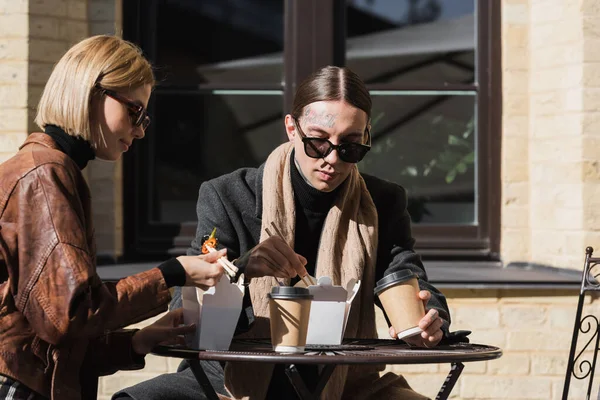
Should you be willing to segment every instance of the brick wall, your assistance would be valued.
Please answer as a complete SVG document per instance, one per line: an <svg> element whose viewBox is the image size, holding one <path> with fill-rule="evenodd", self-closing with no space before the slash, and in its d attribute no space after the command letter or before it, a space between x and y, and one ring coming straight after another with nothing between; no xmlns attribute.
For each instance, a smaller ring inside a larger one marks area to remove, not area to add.
<svg viewBox="0 0 600 400"><path fill-rule="evenodd" d="M535 206L530 213L532 258L540 262L556 265L569 265L571 256L579 255L577 250L583 249L584 222L586 211L583 207L582 151L584 128L582 123L585 107L583 96L586 90L586 83L580 78L583 70L582 57L584 48L582 25L585 15L576 7L568 7L569 2L560 0L546 3L532 1L530 11L530 128L530 199Z"/></svg>
<svg viewBox="0 0 600 400"><path fill-rule="evenodd" d="M5 160L14 154L29 133L39 129L33 122L36 107L45 83L54 64L70 46L88 35L87 14L87 0L0 0L0 161Z"/></svg>
<svg viewBox="0 0 600 400"><path fill-rule="evenodd" d="M531 256L529 212L530 208L529 177L529 99L528 95L529 73L529 0L515 0L513 1L503 1L502 14L502 65L503 95L501 179L502 183L501 236L501 255L506 260L529 260Z"/></svg>
<svg viewBox="0 0 600 400"><path fill-rule="evenodd" d="M26 86L28 93L28 107L27 132L39 131L39 129L33 122L35 111L46 81L49 76L54 65L69 47L88 36L87 7L87 0L30 0L28 10L29 37L28 44L28 81Z"/></svg>
<svg viewBox="0 0 600 400"><path fill-rule="evenodd" d="M27 40L29 35L28 26L28 1L0 0L0 162L10 157L21 142L26 138L28 130L28 95L27 86L29 78L28 73L28 49Z"/></svg>
<svg viewBox="0 0 600 400"><path fill-rule="evenodd" d="M580 268L581 255L587 245L600 246L600 211L598 196L600 192L600 176L598 167L600 124L598 109L600 105L600 8L597 1L589 0L574 2L567 0L503 0L503 83L502 230L502 254L504 261L530 261L576 269Z"/></svg>

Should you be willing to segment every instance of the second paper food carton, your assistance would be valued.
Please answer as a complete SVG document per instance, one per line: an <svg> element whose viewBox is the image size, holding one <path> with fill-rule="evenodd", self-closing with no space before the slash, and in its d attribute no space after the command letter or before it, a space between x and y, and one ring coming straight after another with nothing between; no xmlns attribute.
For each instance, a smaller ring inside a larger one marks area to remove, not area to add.
<svg viewBox="0 0 600 400"><path fill-rule="evenodd" d="M338 345L342 343L348 316L350 312L351 304L360 287L360 281L353 279L349 281L345 287L332 285L332 279L325 276L318 279L317 285L311 285L308 288L313 297L310 314L308 330L306 343L316 345Z"/></svg>

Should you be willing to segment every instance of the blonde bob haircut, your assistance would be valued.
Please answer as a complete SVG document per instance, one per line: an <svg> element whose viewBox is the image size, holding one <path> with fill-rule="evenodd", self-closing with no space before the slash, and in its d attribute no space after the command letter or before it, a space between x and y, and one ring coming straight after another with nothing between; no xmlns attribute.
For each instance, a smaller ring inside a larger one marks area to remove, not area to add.
<svg viewBox="0 0 600 400"><path fill-rule="evenodd" d="M115 91L125 91L134 90L146 84L155 85L155 80L151 65L144 57L137 46L116 36L98 35L83 40L68 50L55 66L46 84L38 106L35 122L42 130L48 125L59 126L72 136L80 136L94 144L90 124L92 97L99 94L97 86Z"/></svg>

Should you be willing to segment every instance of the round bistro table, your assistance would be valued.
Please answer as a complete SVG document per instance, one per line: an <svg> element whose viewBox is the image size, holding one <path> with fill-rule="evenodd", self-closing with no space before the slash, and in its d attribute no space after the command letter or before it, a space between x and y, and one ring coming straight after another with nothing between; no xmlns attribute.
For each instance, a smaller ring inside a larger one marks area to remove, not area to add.
<svg viewBox="0 0 600 400"><path fill-rule="evenodd" d="M196 378L210 400L219 400L217 395L200 364L200 360L210 360L224 362L248 362L284 364L286 373L300 400L318 399L336 366L346 364L418 364L447 363L451 364L451 369L435 400L444 400L448 398L464 367L463 363L489 360L502 357L502 350L496 347L479 344L461 343L437 346L431 349L412 347L401 341L386 339L345 339L341 345L307 345L304 353L274 353L269 339L234 339L228 351L201 350L178 346L157 346L151 353L161 356L187 359ZM313 393L309 390L295 366L299 364L311 364L323 366Z"/></svg>

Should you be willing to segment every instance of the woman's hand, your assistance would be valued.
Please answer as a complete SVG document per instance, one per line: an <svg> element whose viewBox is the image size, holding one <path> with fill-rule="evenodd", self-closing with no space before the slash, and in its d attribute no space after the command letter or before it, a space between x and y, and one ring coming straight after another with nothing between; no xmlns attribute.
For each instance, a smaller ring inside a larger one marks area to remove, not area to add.
<svg viewBox="0 0 600 400"><path fill-rule="evenodd" d="M168 312L168 313L150 325L136 332L132 338L132 348L138 354L145 355L151 351L157 344L185 344L184 338L178 335L182 335L195 332L196 328L195 324L179 326L183 323L183 308Z"/></svg>
<svg viewBox="0 0 600 400"><path fill-rule="evenodd" d="M439 317L439 312L435 309L427 309L427 304L431 297L431 292L422 289L418 294L419 298L422 300L427 311L425 316L420 320L419 325L423 332L419 335L416 335L402 339L409 344L414 346L430 348L435 347L441 340L443 336L443 331L441 330L444 320ZM390 327L389 332L391 337L397 338L397 334L394 328Z"/></svg>
<svg viewBox="0 0 600 400"><path fill-rule="evenodd" d="M223 267L216 261L221 257L226 256L227 249L223 249L216 252L204 255L192 256L180 256L176 258L183 265L186 275L186 281L185 286L195 286L205 290L217 284L224 272Z"/></svg>
<svg viewBox="0 0 600 400"><path fill-rule="evenodd" d="M265 276L271 276L281 278L292 278L298 275L302 277L308 274L304 265L308 262L304 257L298 254L281 238L274 236L268 238L254 247L242 257L247 258L244 270L245 276L250 279Z"/></svg>

